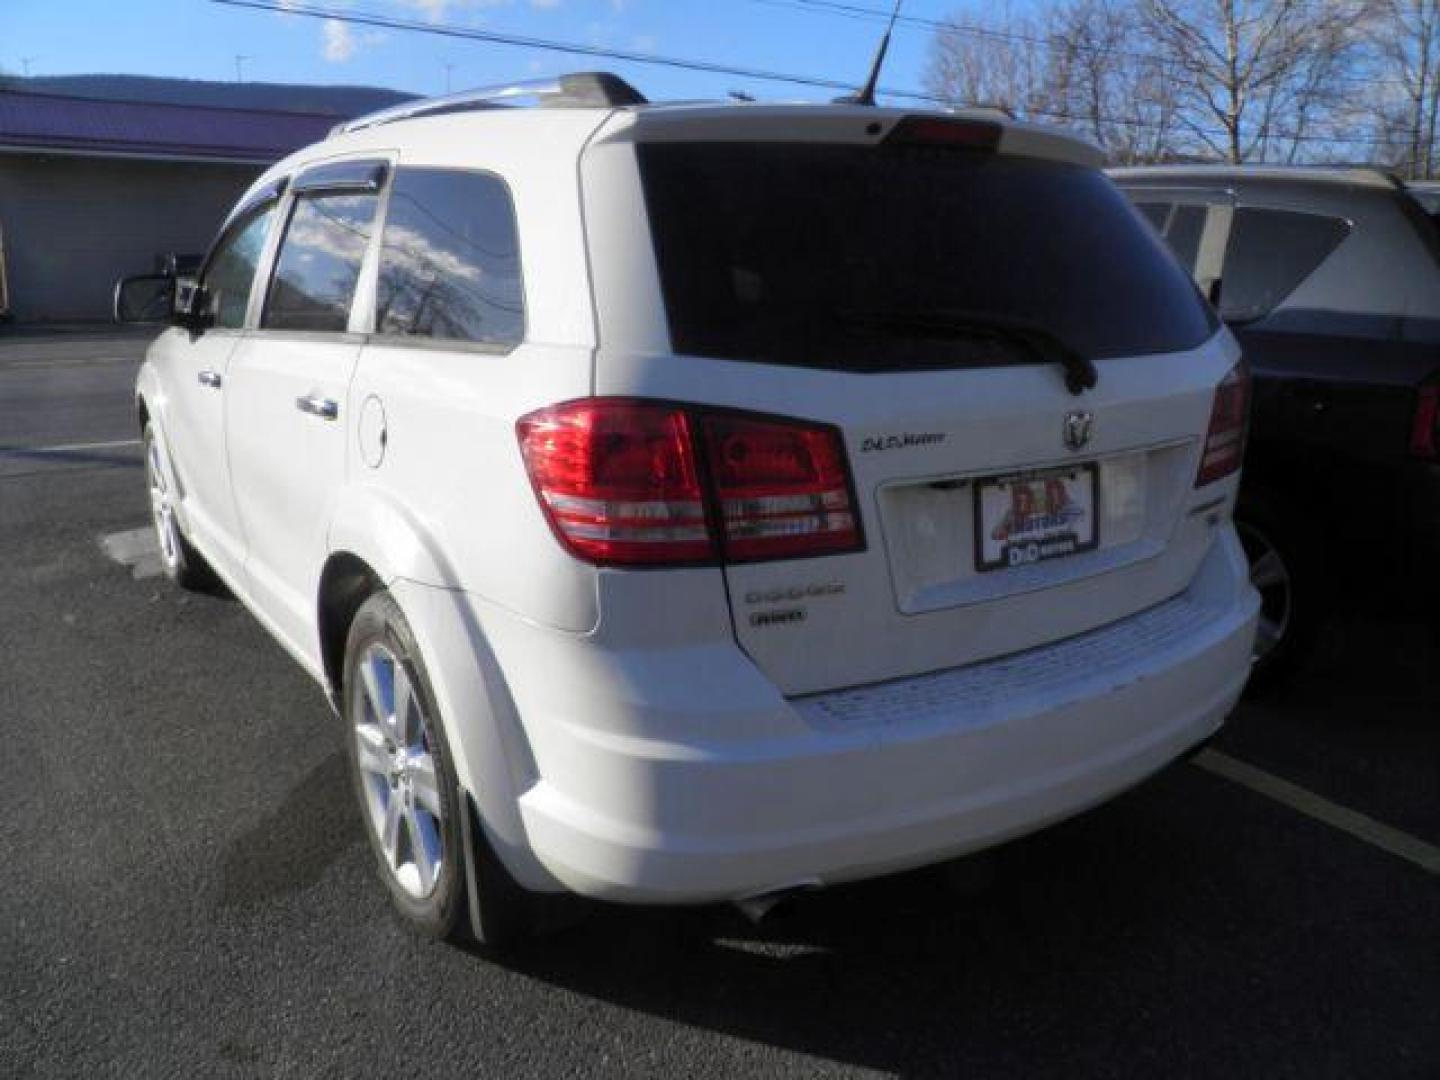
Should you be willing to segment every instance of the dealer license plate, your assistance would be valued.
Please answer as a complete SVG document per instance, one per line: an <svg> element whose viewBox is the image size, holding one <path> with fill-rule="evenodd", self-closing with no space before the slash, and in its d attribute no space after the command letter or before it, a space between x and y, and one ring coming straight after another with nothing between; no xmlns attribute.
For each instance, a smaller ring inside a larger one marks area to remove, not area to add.
<svg viewBox="0 0 1440 1080"><path fill-rule="evenodd" d="M976 557L977 570L986 571L1028 565L1095 549L1099 542L1098 511L1098 471L1094 462L1070 467L987 478L975 483Z"/></svg>

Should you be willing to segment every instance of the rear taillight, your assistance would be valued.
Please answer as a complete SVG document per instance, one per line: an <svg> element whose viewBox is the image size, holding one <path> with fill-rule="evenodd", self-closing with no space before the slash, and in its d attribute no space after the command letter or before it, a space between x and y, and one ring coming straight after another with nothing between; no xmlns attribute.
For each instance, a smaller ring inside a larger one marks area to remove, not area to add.
<svg viewBox="0 0 1440 1080"><path fill-rule="evenodd" d="M1410 452L1417 457L1433 460L1440 457L1440 385L1428 385L1420 389L1413 421L1410 443Z"/></svg>
<svg viewBox="0 0 1440 1080"><path fill-rule="evenodd" d="M1251 381L1244 363L1236 365L1217 386L1210 420L1195 486L1200 487L1227 477L1239 469L1243 459L1248 421Z"/></svg>
<svg viewBox="0 0 1440 1080"><path fill-rule="evenodd" d="M639 564L708 561L717 554L706 516L689 419L684 410L672 406L596 399L545 409L520 419L518 428L521 450L540 501L557 536L577 556L598 564Z"/></svg>
<svg viewBox="0 0 1440 1080"><path fill-rule="evenodd" d="M577 557L598 565L635 566L757 560L858 550L863 544L854 508L844 448L837 429L792 420L636 400L596 398L546 408L522 418L517 426L523 459L548 520L563 545Z"/></svg>
<svg viewBox="0 0 1440 1080"><path fill-rule="evenodd" d="M746 561L856 549L859 537L852 505L846 457L838 433L832 428L774 419L715 414L701 417L707 463L719 511L726 560Z"/></svg>

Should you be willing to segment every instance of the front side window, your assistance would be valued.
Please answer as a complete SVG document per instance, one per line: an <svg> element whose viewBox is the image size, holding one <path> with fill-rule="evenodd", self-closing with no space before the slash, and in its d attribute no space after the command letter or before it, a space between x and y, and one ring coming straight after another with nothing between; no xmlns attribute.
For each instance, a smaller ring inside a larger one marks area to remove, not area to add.
<svg viewBox="0 0 1440 1080"><path fill-rule="evenodd" d="M515 217L510 197L502 181L493 175L444 169L402 168L396 172L383 233L377 289L375 329L377 333L509 345L520 343L524 333L524 303Z"/></svg>
<svg viewBox="0 0 1440 1080"><path fill-rule="evenodd" d="M239 328L243 326L250 293L276 204L272 201L236 225L218 244L205 275L206 301L212 327Z"/></svg>
<svg viewBox="0 0 1440 1080"><path fill-rule="evenodd" d="M1349 233L1351 225L1343 219L1322 215L1253 207L1238 207L1235 212L1225 256L1221 313L1227 321L1243 322L1255 320L1269 313L1319 267Z"/></svg>
<svg viewBox="0 0 1440 1080"><path fill-rule="evenodd" d="M322 190L297 197L279 252L261 320L262 328L313 331L346 331L350 309L364 256L372 234L378 199L373 192L335 192Z"/></svg>

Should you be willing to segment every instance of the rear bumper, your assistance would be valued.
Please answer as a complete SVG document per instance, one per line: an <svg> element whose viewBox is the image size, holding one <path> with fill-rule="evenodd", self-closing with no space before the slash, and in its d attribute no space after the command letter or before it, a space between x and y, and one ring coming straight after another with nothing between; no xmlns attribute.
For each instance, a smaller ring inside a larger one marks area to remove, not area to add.
<svg viewBox="0 0 1440 1080"><path fill-rule="evenodd" d="M1075 814L1141 781L1215 732L1233 706L1247 677L1258 602L1232 531L1226 527L1187 592L1139 615L1051 646L960 669L843 692L775 702L777 737L667 743L549 717L537 749L537 777L518 799L527 847L549 875L568 888L590 896L637 902L698 902L735 899L793 885L838 883L937 861L1004 841ZM735 728L754 731L754 690L737 690L746 710ZM725 730L725 710L712 701L705 706L715 730ZM740 656L747 678L759 674ZM527 731L542 721L526 716Z"/></svg>

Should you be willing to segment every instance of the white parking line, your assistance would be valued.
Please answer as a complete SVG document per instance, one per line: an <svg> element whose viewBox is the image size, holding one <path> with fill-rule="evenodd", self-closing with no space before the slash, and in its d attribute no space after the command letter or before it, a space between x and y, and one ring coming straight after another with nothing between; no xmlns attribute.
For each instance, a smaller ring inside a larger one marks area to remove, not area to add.
<svg viewBox="0 0 1440 1080"><path fill-rule="evenodd" d="M1197 766L1283 804L1306 816L1331 826L1389 854L1413 863L1433 874L1440 874L1440 848L1400 830L1329 800L1291 782L1213 749L1207 749L1191 760Z"/></svg>
<svg viewBox="0 0 1440 1080"><path fill-rule="evenodd" d="M164 569L160 554L156 535L152 528L143 527L135 529L102 535L97 539L101 549L110 559L129 568L134 579L141 580L161 575Z"/></svg>
<svg viewBox="0 0 1440 1080"><path fill-rule="evenodd" d="M104 442L85 443L35 447L0 447L0 453L12 452L22 452L26 454L61 453L79 451L110 449L139 446L143 442L139 439L129 439Z"/></svg>

